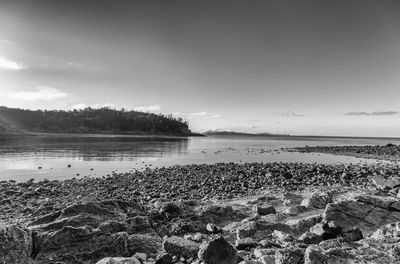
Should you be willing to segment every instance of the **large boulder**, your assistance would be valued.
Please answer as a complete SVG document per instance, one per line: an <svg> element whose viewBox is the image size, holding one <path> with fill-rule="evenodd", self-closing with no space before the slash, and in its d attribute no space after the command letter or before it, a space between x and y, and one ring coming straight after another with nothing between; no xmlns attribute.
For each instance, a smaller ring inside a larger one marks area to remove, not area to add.
<svg viewBox="0 0 400 264"><path fill-rule="evenodd" d="M196 243L190 240L175 236L173 236L164 239L163 246L164 250L172 255L182 256L188 258L196 256L199 250L199 245Z"/></svg>
<svg viewBox="0 0 400 264"><path fill-rule="evenodd" d="M336 228L349 229L357 227L361 230L364 235L368 235L375 231L378 228L383 225L395 222L400 221L400 212L393 208L394 201L389 202L387 201L393 199L381 198L374 196L364 196L351 200L342 201L335 203L328 204L323 214L323 221L331 227L335 226Z"/></svg>
<svg viewBox="0 0 400 264"><path fill-rule="evenodd" d="M224 238L221 236L203 245L200 249L198 253L198 258L203 261L207 264L237 264L239 259L236 251L234 247L227 242Z"/></svg>
<svg viewBox="0 0 400 264"><path fill-rule="evenodd" d="M0 263L24 263L29 264L34 262L30 257L32 252L32 238L31 233L27 230L22 228L15 225L9 226L0 225Z"/></svg>
<svg viewBox="0 0 400 264"><path fill-rule="evenodd" d="M155 254L162 249L162 240L151 227L150 221L141 207L137 203L115 200L84 203L75 204L56 212L39 218L29 224L29 228L33 233L33 246L32 255L38 263L52 263L56 262L77 263L94 263L102 258L115 256L124 257L129 257L138 252L149 254Z"/></svg>

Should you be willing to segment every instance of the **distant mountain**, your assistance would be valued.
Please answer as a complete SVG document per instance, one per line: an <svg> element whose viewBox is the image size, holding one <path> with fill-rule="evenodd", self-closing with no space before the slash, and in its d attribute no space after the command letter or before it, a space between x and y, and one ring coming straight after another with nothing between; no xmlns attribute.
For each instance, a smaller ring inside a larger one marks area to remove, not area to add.
<svg viewBox="0 0 400 264"><path fill-rule="evenodd" d="M165 116L165 115L132 111L118 110L107 108L96 109L88 108L81 110L64 111L60 110L27 110L0 106L0 132L33 132L56 133L97 133L118 134L165 135L188 136L192 135L187 122L179 118L175 118L171 115Z"/></svg>
<svg viewBox="0 0 400 264"><path fill-rule="evenodd" d="M229 131L213 131L212 130L205 132L204 135L209 136L277 136L279 135L268 133L248 133ZM284 135L280 135L278 136L282 136Z"/></svg>

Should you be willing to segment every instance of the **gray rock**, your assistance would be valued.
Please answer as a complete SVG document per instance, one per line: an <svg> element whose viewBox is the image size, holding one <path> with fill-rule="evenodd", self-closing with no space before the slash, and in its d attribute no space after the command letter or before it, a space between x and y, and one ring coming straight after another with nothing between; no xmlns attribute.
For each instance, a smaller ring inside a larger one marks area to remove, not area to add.
<svg viewBox="0 0 400 264"><path fill-rule="evenodd" d="M214 239L206 244L202 245L198 253L198 258L203 261L207 264L237 264L239 259L236 251L233 246L228 243L223 237L219 237Z"/></svg>
<svg viewBox="0 0 400 264"><path fill-rule="evenodd" d="M376 206L379 200L373 202L376 204L347 200L328 204L323 214L323 221L327 223L334 222L336 226L349 229L355 227L359 227L363 234L368 236L381 226L387 224L400 221L400 212L393 211ZM376 196L373 200L377 200ZM383 203L383 200L379 201Z"/></svg>
<svg viewBox="0 0 400 264"><path fill-rule="evenodd" d="M199 250L199 245L196 243L190 240L175 236L171 236L173 237L166 238L164 239L163 246L164 250L169 253L173 255L182 256L188 258L195 256L196 256Z"/></svg>
<svg viewBox="0 0 400 264"><path fill-rule="evenodd" d="M216 234L221 232L222 230L221 228L214 224L210 223L208 223L206 227L207 231L209 231L211 233Z"/></svg>
<svg viewBox="0 0 400 264"><path fill-rule="evenodd" d="M320 209L324 209L328 203L329 203L332 201L330 195L327 193L313 193L310 197L305 199L302 201L301 205L307 207L311 207Z"/></svg>
<svg viewBox="0 0 400 264"><path fill-rule="evenodd" d="M318 235L314 233L310 232L306 231L308 232L306 232L297 239L301 242L302 242L306 244L316 244L320 243L323 239L321 235Z"/></svg>
<svg viewBox="0 0 400 264"><path fill-rule="evenodd" d="M274 207L270 205L256 205L254 209L256 213L260 214L258 215L263 215L276 214L276 211Z"/></svg>
<svg viewBox="0 0 400 264"><path fill-rule="evenodd" d="M250 248L255 247L257 246L257 242L255 241L251 238L244 238L236 241L236 247L238 250L242 250Z"/></svg>
<svg viewBox="0 0 400 264"><path fill-rule="evenodd" d="M303 250L299 248L289 247L290 248L285 248L277 250L275 254L275 263L278 264L300 264L303 262L304 254L304 250Z"/></svg>
<svg viewBox="0 0 400 264"><path fill-rule="evenodd" d="M11 226L4 226L0 225L0 263L24 263L28 264L35 263L30 259L30 255L32 252L32 239L31 232L15 225Z"/></svg>
<svg viewBox="0 0 400 264"><path fill-rule="evenodd" d="M171 255L167 253L163 253L165 254L158 255L156 260L155 264L169 264L171 263L173 259Z"/></svg>

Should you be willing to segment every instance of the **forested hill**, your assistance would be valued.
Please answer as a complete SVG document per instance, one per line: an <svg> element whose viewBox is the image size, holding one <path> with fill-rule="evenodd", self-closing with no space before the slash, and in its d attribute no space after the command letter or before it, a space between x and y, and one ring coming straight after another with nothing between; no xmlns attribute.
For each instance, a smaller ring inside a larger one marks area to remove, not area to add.
<svg viewBox="0 0 400 264"><path fill-rule="evenodd" d="M105 133L128 134L176 135L182 136L191 135L191 132L188 127L188 123L180 118L175 118L170 115L166 116L157 114L132 111L118 110L107 108L96 109L88 108L81 110L64 111L60 110L28 110L4 107L0 106L0 132L11 132L15 131L22 132L72 133Z"/></svg>

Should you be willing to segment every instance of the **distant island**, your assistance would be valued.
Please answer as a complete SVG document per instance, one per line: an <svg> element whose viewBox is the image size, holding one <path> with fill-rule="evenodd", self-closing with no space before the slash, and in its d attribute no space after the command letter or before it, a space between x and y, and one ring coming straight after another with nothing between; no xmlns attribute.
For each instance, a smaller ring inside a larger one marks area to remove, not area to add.
<svg viewBox="0 0 400 264"><path fill-rule="evenodd" d="M210 130L203 133L203 134L207 136L249 136L253 137L264 136L290 136L288 135L277 134L265 133L246 133L242 132L226 131L218 131Z"/></svg>
<svg viewBox="0 0 400 264"><path fill-rule="evenodd" d="M171 115L166 115L126 110L122 109L118 110L105 107L106 108L94 109L89 107L85 109L68 111L60 110L30 110L0 106L0 132L5 133L86 133L109 134L149 135L191 136L199 134L192 133L188 126L188 122L180 118L176 118Z"/></svg>

